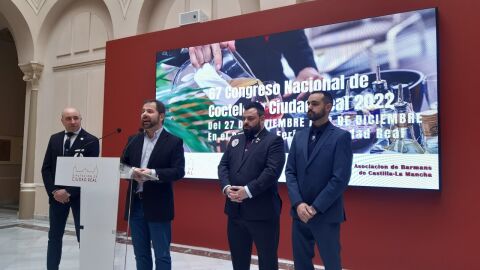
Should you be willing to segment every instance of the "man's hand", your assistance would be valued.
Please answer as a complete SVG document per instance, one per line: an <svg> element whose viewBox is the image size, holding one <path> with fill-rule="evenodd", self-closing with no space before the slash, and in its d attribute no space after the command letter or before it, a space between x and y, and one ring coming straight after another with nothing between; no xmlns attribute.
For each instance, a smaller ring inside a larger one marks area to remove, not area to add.
<svg viewBox="0 0 480 270"><path fill-rule="evenodd" d="M300 81L313 80L322 79L321 75L320 74L315 68L311 67L306 67L299 72L296 78L296 81Z"/></svg>
<svg viewBox="0 0 480 270"><path fill-rule="evenodd" d="M222 65L222 54L221 49L225 48L229 48L230 50L235 51L236 50L235 45L235 40L229 41L193 47L189 47L189 52L190 60L192 64L195 68L200 68L204 63L208 63L214 59L215 68L218 72Z"/></svg>
<svg viewBox="0 0 480 270"><path fill-rule="evenodd" d="M139 183L143 183L147 181L144 176L145 174L150 175L151 175L151 170L147 168L134 168L132 174L132 178Z"/></svg>
<svg viewBox="0 0 480 270"><path fill-rule="evenodd" d="M311 67L306 67L300 71L296 77L295 81L302 82L302 81L323 79L322 78L322 77L318 71L315 68ZM308 92L302 92L295 98L299 101L306 100L306 99ZM282 98L287 98L293 94L285 94Z"/></svg>
<svg viewBox="0 0 480 270"><path fill-rule="evenodd" d="M298 217L299 217L302 222L307 223L316 213L315 209L311 206L305 203L300 203L297 207L296 209Z"/></svg>
<svg viewBox="0 0 480 270"><path fill-rule="evenodd" d="M232 194L234 191L232 188L232 186L229 186L225 188L224 192L227 197L231 200L233 201L232 198Z"/></svg>
<svg viewBox="0 0 480 270"><path fill-rule="evenodd" d="M244 187L242 186L232 186L228 188L227 187L226 193L227 195L233 203L234 202L241 203L244 199L248 198L248 195Z"/></svg>
<svg viewBox="0 0 480 270"><path fill-rule="evenodd" d="M53 192L54 199L60 203L64 204L69 202L70 196L70 194L64 189L59 189Z"/></svg>
<svg viewBox="0 0 480 270"><path fill-rule="evenodd" d="M308 206L307 210L312 217L316 215L317 213L317 212L313 206Z"/></svg>

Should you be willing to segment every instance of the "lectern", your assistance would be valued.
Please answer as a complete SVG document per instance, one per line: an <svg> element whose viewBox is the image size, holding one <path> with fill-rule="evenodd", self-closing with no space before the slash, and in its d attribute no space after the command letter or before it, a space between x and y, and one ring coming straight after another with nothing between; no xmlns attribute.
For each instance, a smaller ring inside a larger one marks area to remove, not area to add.
<svg viewBox="0 0 480 270"><path fill-rule="evenodd" d="M55 179L55 185L72 186L81 187L80 226L81 230L80 235L81 242L80 249L80 270L103 269L114 269L114 257L116 234L118 203L119 182L120 176L119 167L120 163L119 158L75 157L58 157Z"/></svg>

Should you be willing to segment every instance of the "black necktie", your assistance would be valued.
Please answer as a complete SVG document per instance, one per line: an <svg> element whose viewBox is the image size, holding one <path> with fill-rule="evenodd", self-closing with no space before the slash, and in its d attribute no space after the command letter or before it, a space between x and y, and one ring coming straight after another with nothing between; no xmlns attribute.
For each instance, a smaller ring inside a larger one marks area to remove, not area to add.
<svg viewBox="0 0 480 270"><path fill-rule="evenodd" d="M308 147L308 156L309 158L314 148L319 135L319 134L315 133L317 132L312 132L312 135L310 137Z"/></svg>
<svg viewBox="0 0 480 270"><path fill-rule="evenodd" d="M67 137L66 141L65 139L64 148L64 156L71 156L69 152L71 143L71 137L75 134L72 132L67 132L65 133Z"/></svg>

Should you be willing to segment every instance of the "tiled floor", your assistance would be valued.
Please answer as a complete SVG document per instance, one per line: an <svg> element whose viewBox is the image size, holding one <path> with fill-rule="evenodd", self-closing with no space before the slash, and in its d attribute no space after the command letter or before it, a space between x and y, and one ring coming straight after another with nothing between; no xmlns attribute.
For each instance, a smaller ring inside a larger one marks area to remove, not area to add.
<svg viewBox="0 0 480 270"><path fill-rule="evenodd" d="M45 269L45 262L47 239L47 232L34 229L18 227L0 229L0 269L9 270L20 270ZM214 269L231 269L231 265L230 261L202 256L182 253L172 252L173 269L209 270ZM79 252L78 245L74 236L70 235L66 235L64 239L64 244L61 265L60 269L70 270L79 269L78 264ZM133 256L132 245L127 245L126 268L125 265L125 244L119 244L115 252L115 269L135 269L135 262ZM250 269L259 269L255 265Z"/></svg>
<svg viewBox="0 0 480 270"><path fill-rule="evenodd" d="M48 238L48 222L35 220L29 221L20 221L16 219L14 211L0 210L0 269L7 270L22 270L45 269L46 261L46 250ZM188 247L172 244L172 263L173 269L192 270L221 270L232 269L227 252L202 248ZM63 246L63 254L60 269L69 270L79 269L78 265L79 251L78 244L74 235L73 228L67 224L67 232L64 237ZM115 252L115 270L131 269L135 269L135 261L133 255L133 250L131 245L118 243ZM258 266L252 265L251 270L258 270Z"/></svg>

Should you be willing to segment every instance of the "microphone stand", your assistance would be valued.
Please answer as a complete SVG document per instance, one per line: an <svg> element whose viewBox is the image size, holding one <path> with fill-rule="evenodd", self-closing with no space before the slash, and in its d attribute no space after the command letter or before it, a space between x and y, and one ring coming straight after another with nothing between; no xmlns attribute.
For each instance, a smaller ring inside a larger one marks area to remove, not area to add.
<svg viewBox="0 0 480 270"><path fill-rule="evenodd" d="M76 149L74 152L75 152L74 157L83 157L83 152L85 152L85 147L95 142L99 142L99 141L112 135L121 133L122 131L122 129L120 128L116 128L114 131L107 134L101 137L84 144L81 148Z"/></svg>
<svg viewBox="0 0 480 270"><path fill-rule="evenodd" d="M133 180L131 179L128 181L130 182L129 185L130 192L129 197L129 205L127 223L126 237L125 246L124 267L124 270L126 270L127 263L128 245L129 240L130 222L130 218L132 202L133 186Z"/></svg>
<svg viewBox="0 0 480 270"><path fill-rule="evenodd" d="M128 179L129 181L129 188L130 192L128 200L129 200L129 205L127 217L127 227L126 234L125 247L124 266L124 270L126 270L127 260L128 247L130 227L130 219L132 203L133 185L133 179ZM128 149L137 136L139 136L142 132L143 134L143 129L139 128L138 133L132 136L130 140L129 140L122 153L122 155L120 159L122 163L125 163L125 155Z"/></svg>

